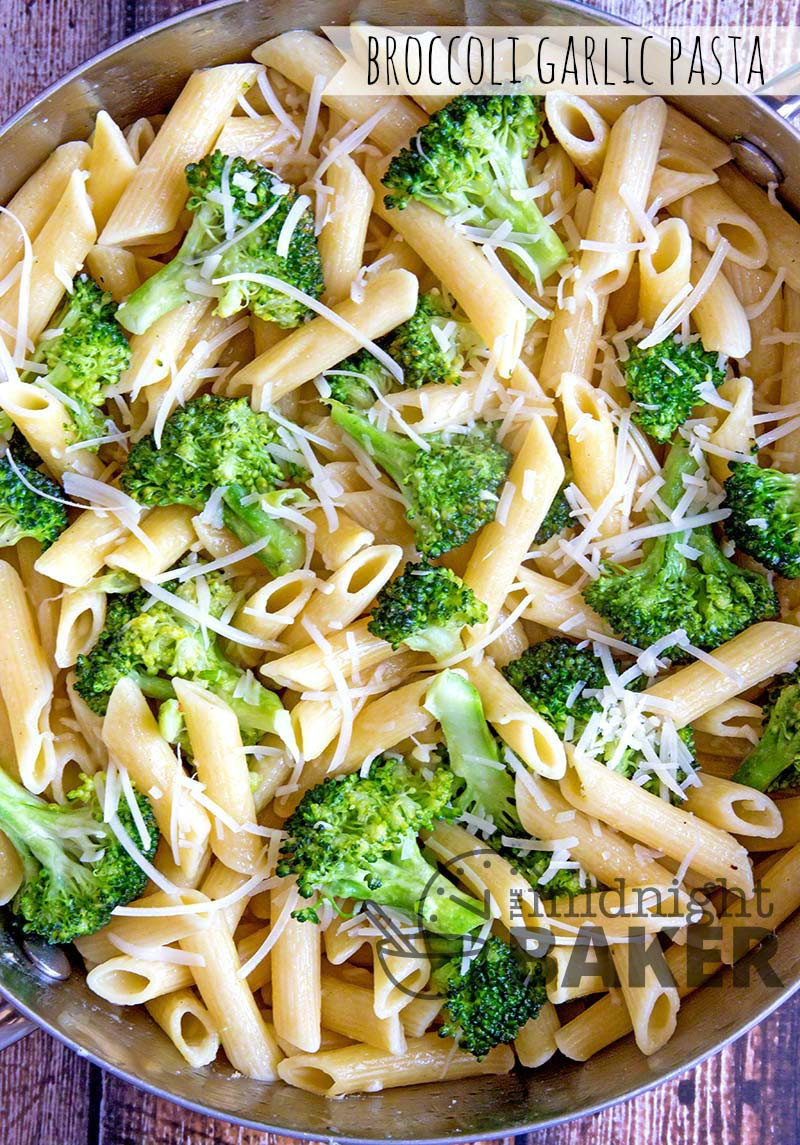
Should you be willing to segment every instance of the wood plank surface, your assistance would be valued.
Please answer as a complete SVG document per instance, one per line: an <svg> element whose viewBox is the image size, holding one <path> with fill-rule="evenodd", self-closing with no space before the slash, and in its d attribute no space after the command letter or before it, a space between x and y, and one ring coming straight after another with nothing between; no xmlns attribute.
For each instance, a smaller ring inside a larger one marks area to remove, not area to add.
<svg viewBox="0 0 800 1145"><path fill-rule="evenodd" d="M800 997L791 1002L737 1043L670 1083L598 1115L518 1139L528 1145L793 1145L800 1140L800 1080L797 1066L800 1047ZM181 1110L177 1105L155 1098L99 1070L39 1032L0 1054L0 1145L291 1145L289 1139L247 1130ZM126 35L173 14L197 6L192 0L0 0L0 118L5 119L22 103L79 62ZM796 7L791 0L623 0L608 0L604 7L635 22L684 24L787 21Z"/></svg>

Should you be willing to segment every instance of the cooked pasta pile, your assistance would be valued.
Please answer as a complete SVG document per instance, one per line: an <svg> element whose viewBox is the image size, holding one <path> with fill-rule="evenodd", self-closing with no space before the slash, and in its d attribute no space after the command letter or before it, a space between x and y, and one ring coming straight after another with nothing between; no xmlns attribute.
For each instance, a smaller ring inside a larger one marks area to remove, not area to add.
<svg viewBox="0 0 800 1145"><path fill-rule="evenodd" d="M0 627L0 898L27 931L78 946L94 992L117 1006L144 1005L192 1067L225 1055L234 1072L334 1096L539 1066L557 1052L582 1061L631 1031L644 1054L657 1051L674 1032L681 998L695 988L685 953L698 934L730 964L797 907L800 864L797 578L800 574L800 224L733 165L728 146L658 98L513 95L440 101L324 95L340 57L322 37L296 31L267 42L246 62L195 72L168 113L120 126L101 111L90 141L63 143L28 180L0 216L0 429ZM607 935L592 975L570 976L571 955L591 922ZM600 888L613 888L617 907L596 913ZM726 914L726 887L745 908ZM651 946L640 985L632 970Z"/></svg>

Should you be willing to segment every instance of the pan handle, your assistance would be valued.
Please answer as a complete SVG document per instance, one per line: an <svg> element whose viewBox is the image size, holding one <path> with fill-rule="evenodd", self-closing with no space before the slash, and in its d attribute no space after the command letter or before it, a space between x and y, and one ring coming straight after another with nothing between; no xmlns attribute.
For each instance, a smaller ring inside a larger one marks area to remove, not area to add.
<svg viewBox="0 0 800 1145"><path fill-rule="evenodd" d="M0 997L0 1051L6 1048L33 1031L37 1028L34 1023L14 1009L9 1002Z"/></svg>

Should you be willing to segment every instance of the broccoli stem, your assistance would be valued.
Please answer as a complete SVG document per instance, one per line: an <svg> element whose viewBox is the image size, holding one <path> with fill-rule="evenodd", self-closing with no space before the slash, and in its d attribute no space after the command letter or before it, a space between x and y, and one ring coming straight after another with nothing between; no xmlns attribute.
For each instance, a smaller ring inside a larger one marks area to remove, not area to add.
<svg viewBox="0 0 800 1145"><path fill-rule="evenodd" d="M208 227L214 216L214 209L206 205L198 210L176 257L139 286L119 308L116 315L117 320L125 329L134 334L145 333L154 322L179 306L194 300L197 296L188 290L186 283L192 269L191 260L207 243ZM199 267L195 268L199 276Z"/></svg>
<svg viewBox="0 0 800 1145"><path fill-rule="evenodd" d="M450 770L465 783L464 801L491 817L496 827L505 832L522 830L513 810L515 803L515 784L502 762L496 743L489 729L478 692L460 673L448 670L436 677L427 692L425 706L440 724L447 748Z"/></svg>
<svg viewBox="0 0 800 1145"><path fill-rule="evenodd" d="M16 782L0 767L0 826L12 843L26 871L28 877L35 872L35 860L54 872L65 871L67 867L76 869L71 872L80 878L82 873L66 853L69 843L53 832L57 822L47 804Z"/></svg>
<svg viewBox="0 0 800 1145"><path fill-rule="evenodd" d="M498 218L509 220L515 232L526 235L534 241L521 242L520 246L528 257L527 259L510 250L506 252L509 259L526 279L535 280L536 276L531 269L531 261L537 268L542 282L565 260L566 251L556 232L547 223L532 199L523 204L512 199L499 188L486 195L486 204Z"/></svg>
<svg viewBox="0 0 800 1145"><path fill-rule="evenodd" d="M405 475L418 450L417 446L409 439L405 439L392 432L379 429L359 413L338 402L330 402L331 419L349 434L389 475L400 487L403 483Z"/></svg>
<svg viewBox="0 0 800 1145"><path fill-rule="evenodd" d="M358 896L380 905L392 907L420 918L428 930L441 935L465 935L482 925L486 917L484 904L459 890L451 881L425 860L415 840L412 846L407 846L397 864L383 858L370 865L371 875L380 885Z"/></svg>
<svg viewBox="0 0 800 1145"><path fill-rule="evenodd" d="M784 689L771 712L759 742L732 777L734 781L764 792L788 768L796 764L800 751L800 736L792 732L795 722L795 709L797 702L797 690L793 686Z"/></svg>
<svg viewBox="0 0 800 1145"><path fill-rule="evenodd" d="M265 538L267 543L256 555L274 576L279 576L302 567L305 557L305 543L302 537L281 522L274 519L256 504L245 503L246 492L240 485L230 485L224 494L222 511L224 524L246 545Z"/></svg>

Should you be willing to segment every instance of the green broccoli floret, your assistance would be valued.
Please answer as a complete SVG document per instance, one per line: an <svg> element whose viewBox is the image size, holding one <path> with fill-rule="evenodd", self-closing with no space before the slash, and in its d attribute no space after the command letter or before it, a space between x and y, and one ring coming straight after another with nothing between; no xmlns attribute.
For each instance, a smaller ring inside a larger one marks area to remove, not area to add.
<svg viewBox="0 0 800 1145"><path fill-rule="evenodd" d="M368 628L372 634L387 641L395 648L403 644L416 651L428 652L434 659L444 659L463 649L460 633L464 626L484 623L487 618L487 608L451 569L420 563L407 562L403 573L379 592Z"/></svg>
<svg viewBox="0 0 800 1145"><path fill-rule="evenodd" d="M535 544L543 544L554 536L561 533L572 523L571 508L565 494L566 487L572 481L569 477L560 487L550 505L534 538Z"/></svg>
<svg viewBox="0 0 800 1145"><path fill-rule="evenodd" d="M453 776L441 768L428 780L398 759L381 756L373 762L367 777L358 773L329 779L306 793L292 816L283 824L287 836L277 868L278 876L296 875L300 895L328 902L335 898L349 898L394 908L413 918L420 918L427 929L436 933L462 935L480 926L484 919L483 904L465 895L423 857L416 836L447 814ZM300 921L320 921L315 905L293 912Z"/></svg>
<svg viewBox="0 0 800 1145"><path fill-rule="evenodd" d="M378 399L379 394L383 396L393 391L395 387L394 379L375 357L365 349L361 349L355 354L344 360L325 374L332 399L354 409L363 411L372 407Z"/></svg>
<svg viewBox="0 0 800 1145"><path fill-rule="evenodd" d="M14 545L23 538L30 537L38 541L46 548L56 539L68 524L66 508L61 501L63 495L60 486L44 474L21 461L12 452L0 458L0 546Z"/></svg>
<svg viewBox="0 0 800 1145"><path fill-rule="evenodd" d="M231 399L204 393L170 415L163 428L159 447L151 434L133 446L121 475L122 488L139 503L149 506L185 504L202 510L214 489L225 487L221 506L223 522L246 546L262 538L266 545L255 554L275 576L300 568L305 556L305 542L298 534L264 510L280 483L297 471L276 461L276 448L282 444L277 426L268 414L254 412L246 398ZM251 501L251 495L260 495L262 503Z"/></svg>
<svg viewBox="0 0 800 1145"><path fill-rule="evenodd" d="M458 781L453 790L453 805L459 812L477 816L490 822L500 834L518 836L525 833L516 812L515 783L500 755L496 741L488 726L478 691L460 672L446 670L435 677L426 694L425 706L440 724L446 747L449 768Z"/></svg>
<svg viewBox="0 0 800 1145"><path fill-rule="evenodd" d="M489 423L478 422L466 433L430 434L423 437L430 447L427 451L407 437L378 428L363 415L337 402L331 402L331 419L343 429L385 470L404 496L407 516L415 531L419 552L432 559L464 543L486 523L494 518L497 492L504 481L511 461L509 453L495 441L495 428Z"/></svg>
<svg viewBox="0 0 800 1145"><path fill-rule="evenodd" d="M123 676L135 680L145 695L159 701L173 699L175 695L171 680L176 676L200 683L225 701L237 715L246 742L258 742L264 734L276 730L276 720L284 710L277 696L263 687L253 676L235 665L225 656L213 632L204 630L199 623L159 600L154 601L144 589L111 598L108 602L104 628L89 654L79 656L76 667L76 689L91 709L101 715L105 714L110 693ZM208 613L218 619L234 599L233 590L220 574L211 572L203 576L209 599ZM179 584L172 583L163 586L192 609L198 608L198 590L194 578Z"/></svg>
<svg viewBox="0 0 800 1145"><path fill-rule="evenodd" d="M544 900L568 896L576 896L597 885L594 880L584 872L577 869L559 869L547 875L546 883L540 882L553 862L553 851L519 847L514 849L502 848L501 852L511 861L514 867L536 890L539 896Z"/></svg>
<svg viewBox="0 0 800 1145"><path fill-rule="evenodd" d="M403 387L418 388L426 383L457 384L461 381L461 372L470 353L481 343L467 319L458 316L439 294L430 292L420 295L414 315L398 327L383 341L386 351L404 370Z"/></svg>
<svg viewBox="0 0 800 1145"><path fill-rule="evenodd" d="M625 385L631 398L636 404L632 419L660 444L671 441L676 431L691 415L693 408L704 401L700 388L710 382L718 388L725 379L725 366L719 364L719 354L705 350L699 340L684 345L677 336L672 336L644 350L634 343L628 342L629 356L622 366Z"/></svg>
<svg viewBox="0 0 800 1145"><path fill-rule="evenodd" d="M311 315L307 306L280 288L283 282L291 291L301 291L317 300L324 289L320 258L315 237L313 212L307 207L302 213L284 250L283 227L298 198L297 192L259 163L215 152L185 168L189 195L186 206L194 217L176 257L133 292L120 308L117 318L132 333L142 334L159 318L180 305L205 296L208 287L218 287L217 315L230 316L247 307L257 316L286 328L300 325Z"/></svg>
<svg viewBox="0 0 800 1145"><path fill-rule="evenodd" d="M454 945L431 943L431 953L441 963L434 969L431 979L431 990L444 996L443 1023L439 1029L439 1036L455 1038L461 1051L470 1053L480 1060L495 1046L512 1042L521 1028L538 1014L547 999L543 966L541 959L525 959L497 936L491 935L472 958L462 974L462 949L454 949L448 957L447 948Z"/></svg>
<svg viewBox="0 0 800 1145"><path fill-rule="evenodd" d="M91 440L103 436L106 426L106 419L102 411L109 389L118 383L122 372L129 366L131 353L126 337L116 319L117 307L111 294L103 291L88 275L82 274L75 278L72 291L53 320L52 329L59 332L50 337L46 331L38 341L32 360L47 367L46 381L63 395L64 404L71 421L70 435L73 441ZM36 383L41 375L33 370L22 374L22 381Z"/></svg>
<svg viewBox="0 0 800 1145"><path fill-rule="evenodd" d="M528 648L521 656L502 667L502 674L527 703L545 719L561 737L565 736L568 719L573 719L573 727L580 733L594 713L601 711L602 704L597 696L586 696L584 691L599 691L607 686L608 681L605 670L599 658L588 648L580 648L565 637L553 637ZM583 685L583 691L575 695L579 684Z"/></svg>
<svg viewBox="0 0 800 1145"><path fill-rule="evenodd" d="M739 568L722 554L709 525L655 537L646 543L644 560L634 568L610 566L582 592L586 602L606 619L616 635L640 648L646 648L665 635L683 629L691 644L702 649L715 649L751 625L778 615L778 597L763 575ZM695 473L696 465L685 441L679 438L671 447L662 472L665 483L659 494L668 508L674 509L685 492L683 477ZM663 650L663 654L677 660L686 654L676 647ZM697 550L699 555L691 558L680 551L679 545Z"/></svg>
<svg viewBox="0 0 800 1145"><path fill-rule="evenodd" d="M733 461L728 464L732 475L725 481L726 504L732 512L725 524L726 531L736 547L783 577L794 579L800 577L800 475L785 473L775 469L763 468L754 463Z"/></svg>
<svg viewBox="0 0 800 1145"><path fill-rule="evenodd" d="M31 469L39 469L43 467L44 463L42 458L32 447L20 430L11 423L7 444L7 448L11 453L14 460L19 465L24 465Z"/></svg>
<svg viewBox="0 0 800 1145"><path fill-rule="evenodd" d="M769 687L762 702L765 722L761 738L733 776L733 780L761 791L770 791L800 787L800 669L776 678Z"/></svg>
<svg viewBox="0 0 800 1145"><path fill-rule="evenodd" d="M609 682L601 660L589 649L579 647L563 637L553 637L529 648L521 656L501 669L506 679L532 708L548 721L561 737L576 743L592 719L603 711L603 703L597 693L606 688ZM641 752L629 745L618 759L618 741L611 735L605 743L599 743L595 757L610 765L626 778L632 778L637 772L653 770ZM519 867L524 872L539 873L542 853L520 853ZM693 760L695 756L693 731L689 726L677 731ZM662 781L656 773L640 785L652 794L662 795ZM681 784L688 777L687 769L677 766L675 774L676 783ZM628 684L628 690L638 690L642 685L644 676ZM669 799L678 806L683 800L677 792L670 790ZM545 866L549 864L549 856L544 854ZM562 872L568 876L575 872Z"/></svg>
<svg viewBox="0 0 800 1145"><path fill-rule="evenodd" d="M515 193L528 191L526 158L543 140L541 98L526 95L458 96L438 111L401 152L392 159L382 180L391 193L385 197L385 207L404 209L412 198L447 216L458 215L471 224L494 230L498 224L510 222L516 250L509 255L517 271L533 282L545 280L566 258L566 250L550 224L546 223L533 198Z"/></svg>
<svg viewBox="0 0 800 1145"><path fill-rule="evenodd" d="M103 822L103 811L92 779L84 775L82 785L70 792L64 805L48 803L27 791L0 769L0 827L17 851L23 868L23 882L12 903L12 911L23 919L23 931L43 937L49 943L66 943L92 933L109 923L113 909L142 895L148 877L124 849L110 823ZM138 850L149 860L154 856L159 834L150 804L141 793L134 792L148 838L146 845L125 800L121 800L116 814L120 824Z"/></svg>

